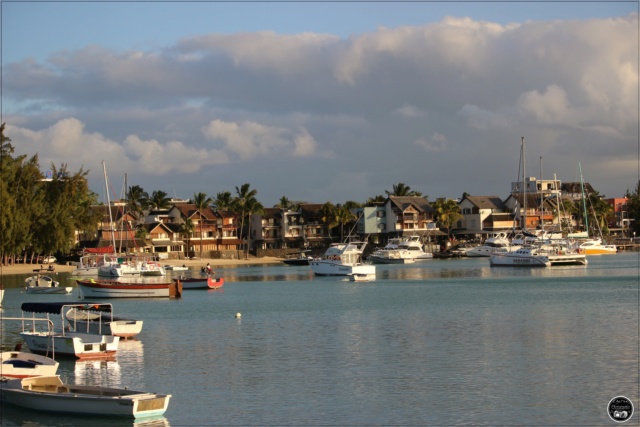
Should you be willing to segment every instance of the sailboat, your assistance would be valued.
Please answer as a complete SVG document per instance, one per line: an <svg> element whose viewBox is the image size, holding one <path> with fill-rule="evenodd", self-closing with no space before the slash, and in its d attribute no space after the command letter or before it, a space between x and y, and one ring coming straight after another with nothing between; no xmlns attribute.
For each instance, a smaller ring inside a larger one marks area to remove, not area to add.
<svg viewBox="0 0 640 427"><path fill-rule="evenodd" d="M617 249L616 245L603 243L603 237L597 219L595 222L599 235L598 237L591 237L589 234L589 226L587 208L587 203L584 190L584 183L582 175L581 165L579 162L579 169L580 175L583 210L583 214L585 221L585 226L586 230L581 232L568 234L568 238L575 239L574 246L579 252L588 255L594 255L613 254L617 253ZM595 211L591 205L591 211L592 209L595 219Z"/></svg>

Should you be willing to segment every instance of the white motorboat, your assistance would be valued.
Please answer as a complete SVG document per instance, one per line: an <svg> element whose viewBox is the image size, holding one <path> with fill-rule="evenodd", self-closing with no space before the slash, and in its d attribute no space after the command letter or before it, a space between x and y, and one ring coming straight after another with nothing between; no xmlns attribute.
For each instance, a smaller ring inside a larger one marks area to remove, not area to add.
<svg viewBox="0 0 640 427"><path fill-rule="evenodd" d="M495 251L490 254L490 264L493 266L513 266L536 267L549 267L551 264L547 255L541 252L539 248L529 247L523 247L512 251Z"/></svg>
<svg viewBox="0 0 640 427"><path fill-rule="evenodd" d="M101 267L109 265L117 264L117 256L115 253L113 246L102 248L89 248L85 249L75 269L71 273L72 276L97 276Z"/></svg>
<svg viewBox="0 0 640 427"><path fill-rule="evenodd" d="M349 276L349 280L351 281L358 282L366 282L370 281L375 280L375 275L367 274L353 274Z"/></svg>
<svg viewBox="0 0 640 427"><path fill-rule="evenodd" d="M118 262L101 266L98 270L98 275L104 277L120 277L134 275L159 276L166 276L166 269L156 261L150 259L146 256L126 256Z"/></svg>
<svg viewBox="0 0 640 427"><path fill-rule="evenodd" d="M105 304L95 305L91 303L84 303L82 307L78 305L76 305L65 312L65 317L72 329L77 332L84 332L102 335L113 335L122 338L131 338L138 335L142 331L143 321L113 316L113 308L111 304Z"/></svg>
<svg viewBox="0 0 640 427"><path fill-rule="evenodd" d="M465 252L466 256L471 257L489 257L497 250L515 251L520 248L520 245L512 245L506 233L502 232L485 240L483 244L470 249Z"/></svg>
<svg viewBox="0 0 640 427"><path fill-rule="evenodd" d="M388 244L370 254L368 258L372 263L389 264L409 264L418 261L433 259L433 254L424 251L418 235L407 238L393 238L389 240Z"/></svg>
<svg viewBox="0 0 640 427"><path fill-rule="evenodd" d="M0 392L4 401L21 407L39 411L101 416L115 416L139 418L160 416L166 412L171 395L132 390L127 388L116 388L69 384L64 384L58 375L19 379L4 379L0 384Z"/></svg>
<svg viewBox="0 0 640 427"><path fill-rule="evenodd" d="M73 287L61 287L59 283L49 276L37 274L39 275L32 276L25 279L25 290L27 293L48 294L67 294L72 292Z"/></svg>
<svg viewBox="0 0 640 427"><path fill-rule="evenodd" d="M613 254L617 253L617 246L612 244L610 245L603 243L601 239L589 239L585 240L577 241L575 246L580 253L584 253L586 255L594 255Z"/></svg>
<svg viewBox="0 0 640 427"><path fill-rule="evenodd" d="M59 366L58 362L51 358L36 354L24 352L18 350L0 353L0 377L15 378L25 378L46 375L55 375Z"/></svg>
<svg viewBox="0 0 640 427"><path fill-rule="evenodd" d="M188 271L189 269L186 265L180 266L165 265L164 268L167 271Z"/></svg>
<svg viewBox="0 0 640 427"><path fill-rule="evenodd" d="M81 307L85 305L62 302L47 303L33 302L22 304L21 308L23 312L23 330L20 334L32 353L47 355L73 357L79 359L101 359L114 357L117 351L120 337L115 336L69 331L63 315L64 311L75 306ZM61 331L46 330L48 331L37 330L36 320L44 320L35 316L36 313L43 314L57 314L61 316ZM31 313L33 317L25 317L24 312ZM28 323L29 320L33 321L30 331ZM101 304L91 303L96 307Z"/></svg>
<svg viewBox="0 0 640 427"><path fill-rule="evenodd" d="M362 260L362 255L363 251L366 246L366 242L347 242L349 243L332 244L327 250L322 258L310 261L310 267L314 274L320 276L350 276L356 274L375 275L376 269L375 265L368 264L364 264Z"/></svg>

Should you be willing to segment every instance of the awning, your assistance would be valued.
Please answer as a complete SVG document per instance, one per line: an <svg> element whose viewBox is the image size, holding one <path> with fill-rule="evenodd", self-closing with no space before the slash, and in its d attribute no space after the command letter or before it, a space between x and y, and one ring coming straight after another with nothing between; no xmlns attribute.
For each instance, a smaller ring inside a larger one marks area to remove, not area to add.
<svg viewBox="0 0 640 427"><path fill-rule="evenodd" d="M85 302L81 303L59 302L47 302L45 303L33 302L22 303L21 310L27 312L38 313L61 314L63 307L84 309L82 310L103 311L108 312L112 311L112 305L108 303L103 303Z"/></svg>

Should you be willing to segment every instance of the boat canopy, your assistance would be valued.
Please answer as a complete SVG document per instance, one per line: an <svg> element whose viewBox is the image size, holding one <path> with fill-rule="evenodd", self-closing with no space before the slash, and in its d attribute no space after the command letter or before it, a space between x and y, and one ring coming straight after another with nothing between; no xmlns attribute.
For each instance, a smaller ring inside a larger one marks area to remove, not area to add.
<svg viewBox="0 0 640 427"><path fill-rule="evenodd" d="M75 308L85 310L105 312L112 312L112 305L108 303L94 303L90 302L80 303L58 302L27 302L22 304L21 308L23 312L41 313L60 314L64 307L71 308Z"/></svg>

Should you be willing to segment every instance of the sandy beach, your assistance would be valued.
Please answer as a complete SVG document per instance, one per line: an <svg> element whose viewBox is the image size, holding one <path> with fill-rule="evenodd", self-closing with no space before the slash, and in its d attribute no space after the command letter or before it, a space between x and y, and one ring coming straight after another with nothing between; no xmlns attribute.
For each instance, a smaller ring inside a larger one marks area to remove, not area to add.
<svg viewBox="0 0 640 427"><path fill-rule="evenodd" d="M279 264L283 259L272 257L264 257L258 258L254 257L250 257L246 260L242 259L208 259L186 260L160 260L161 265L169 265L180 266L185 265L188 267L201 267L209 263L214 270L218 267L227 266L237 266L257 264ZM28 274L40 269L41 264L16 264L14 265L0 265L0 276L16 274ZM70 272L76 269L74 265L53 264L56 272ZM44 273L48 272L48 264L43 264L44 270L41 271Z"/></svg>

